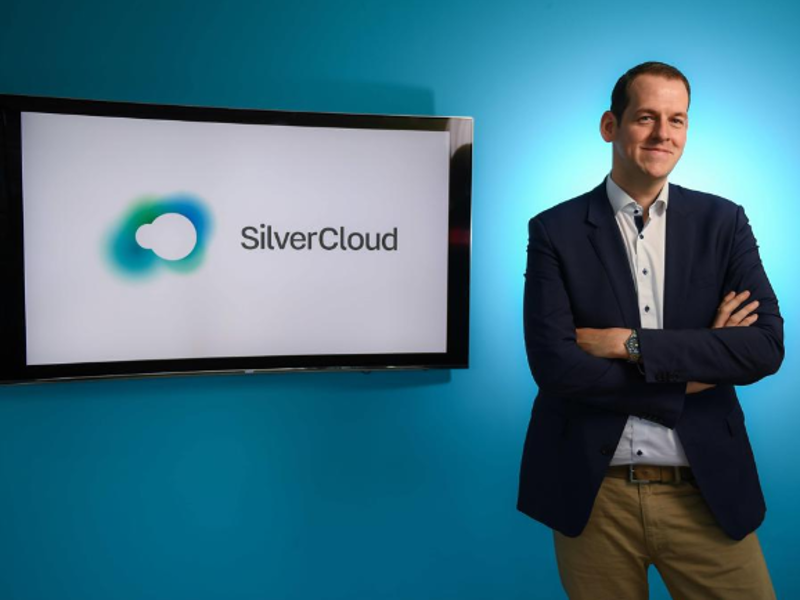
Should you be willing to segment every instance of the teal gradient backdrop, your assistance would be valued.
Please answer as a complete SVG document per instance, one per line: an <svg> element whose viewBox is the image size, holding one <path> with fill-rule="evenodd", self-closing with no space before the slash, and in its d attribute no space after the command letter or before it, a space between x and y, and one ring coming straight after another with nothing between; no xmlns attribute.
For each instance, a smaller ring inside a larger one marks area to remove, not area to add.
<svg viewBox="0 0 800 600"><path fill-rule="evenodd" d="M5 600L96 599L464 600L562 598L548 530L514 511L519 454L535 388L525 363L521 327L521 302L528 217L599 183L610 166L609 148L598 137L598 122L616 78L631 65L651 58L677 64L694 83L689 144L672 181L728 197L746 206L786 319L787 358L779 375L740 391L770 510L760 534L779 598L800 598L800 572L795 568L800 494L798 315L796 195L800 155L799 10L792 4L754 2L594 3L587 0L379 2L361 0L105 2L97 0L5 0L0 7L0 92L162 103L279 109L474 116L476 122L474 197L471 367L468 371L358 374L295 374L59 384L0 388L0 597ZM654 574L653 598L668 597Z"/></svg>

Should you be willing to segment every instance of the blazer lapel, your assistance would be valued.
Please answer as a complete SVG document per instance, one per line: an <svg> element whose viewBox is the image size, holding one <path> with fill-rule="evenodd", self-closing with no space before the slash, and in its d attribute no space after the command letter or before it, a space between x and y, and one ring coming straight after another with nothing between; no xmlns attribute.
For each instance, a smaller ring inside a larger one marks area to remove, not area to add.
<svg viewBox="0 0 800 600"><path fill-rule="evenodd" d="M664 300L664 309L663 320L664 328L681 328L681 304L689 288L689 279L691 275L692 258L696 242L696 229L693 221L690 217L691 208L681 190L678 186L670 185L669 203L667 211L665 261Z"/></svg>
<svg viewBox="0 0 800 600"><path fill-rule="evenodd" d="M637 328L641 325L637 302L637 296L624 243L606 192L605 181L590 193L587 220L592 227L588 237L607 274L621 310L625 328Z"/></svg>

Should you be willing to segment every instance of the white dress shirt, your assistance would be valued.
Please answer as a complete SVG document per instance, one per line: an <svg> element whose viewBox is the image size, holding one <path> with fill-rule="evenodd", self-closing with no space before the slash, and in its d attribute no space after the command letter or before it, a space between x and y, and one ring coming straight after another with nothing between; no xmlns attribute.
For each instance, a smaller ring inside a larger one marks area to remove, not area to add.
<svg viewBox="0 0 800 600"><path fill-rule="evenodd" d="M637 223L643 217L643 208L616 184L609 175L606 180L606 188L625 247L636 290L642 329L663 329L663 313L666 225L669 189L666 183L649 210L649 217L640 232ZM670 466L688 466L688 461L681 443L676 432L662 425L634 416L629 417L610 465L639 464Z"/></svg>

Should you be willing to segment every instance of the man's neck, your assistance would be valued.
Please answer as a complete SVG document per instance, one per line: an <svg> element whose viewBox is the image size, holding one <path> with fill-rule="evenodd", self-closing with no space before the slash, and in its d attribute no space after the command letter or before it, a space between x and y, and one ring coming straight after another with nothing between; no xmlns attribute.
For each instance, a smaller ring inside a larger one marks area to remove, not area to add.
<svg viewBox="0 0 800 600"><path fill-rule="evenodd" d="M652 180L637 181L629 178L621 177L612 169L611 177L614 182L644 209L646 215L650 208L657 198L667 180L666 178Z"/></svg>

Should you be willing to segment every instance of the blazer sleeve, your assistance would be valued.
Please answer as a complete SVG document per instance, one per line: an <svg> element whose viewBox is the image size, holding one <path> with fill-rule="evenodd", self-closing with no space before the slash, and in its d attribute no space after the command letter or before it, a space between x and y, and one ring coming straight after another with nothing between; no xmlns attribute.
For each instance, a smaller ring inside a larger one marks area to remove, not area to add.
<svg viewBox="0 0 800 600"><path fill-rule="evenodd" d="M641 330L639 336L646 382L670 381L674 382L699 381L706 383L744 385L753 383L777 371L784 359L783 322L775 294L762 265L756 240L742 207L737 207L735 226L723 288L724 292L750 290L750 300L759 300L758 320L749 327L733 327L717 329L695 329Z"/></svg>
<svg viewBox="0 0 800 600"><path fill-rule="evenodd" d="M592 357L577 345L575 324L568 293L562 275L563 268L540 215L529 223L529 240L523 309L526 350L531 373L540 390L555 396L575 399L602 409L638 416L673 428L680 416L685 398L685 383L666 382L649 383L636 366L623 361Z"/></svg>

